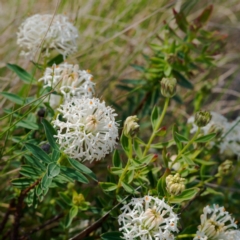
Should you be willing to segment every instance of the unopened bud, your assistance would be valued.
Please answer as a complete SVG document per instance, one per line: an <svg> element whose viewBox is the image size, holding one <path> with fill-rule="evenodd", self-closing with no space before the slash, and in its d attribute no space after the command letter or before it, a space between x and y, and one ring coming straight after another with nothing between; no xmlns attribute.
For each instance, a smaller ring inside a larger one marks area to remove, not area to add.
<svg viewBox="0 0 240 240"><path fill-rule="evenodd" d="M184 189L185 191L185 179L180 177L179 173L174 174L176 175L168 175L166 178L166 183L167 187L166 188L167 190L170 194L175 196L181 194Z"/></svg>
<svg viewBox="0 0 240 240"><path fill-rule="evenodd" d="M203 127L207 125L210 121L212 116L211 115L209 111L200 111L196 113L195 116L195 121L194 119L195 124L199 127Z"/></svg>
<svg viewBox="0 0 240 240"><path fill-rule="evenodd" d="M130 116L126 119L124 123L124 127L123 131L124 135L128 137L133 138L137 135L139 128L139 124L136 122L139 120L135 114L134 116Z"/></svg>
<svg viewBox="0 0 240 240"><path fill-rule="evenodd" d="M233 162L229 160L227 160L223 162L218 168L218 172L220 176L223 175L228 175L231 171L233 167Z"/></svg>
<svg viewBox="0 0 240 240"><path fill-rule="evenodd" d="M216 133L216 139L222 138L221 137L223 134L223 128L224 130L223 126L217 123L214 123L210 128L208 132L209 134L212 133Z"/></svg>
<svg viewBox="0 0 240 240"><path fill-rule="evenodd" d="M74 193L73 195L72 202L74 205L78 206L83 205L81 204L85 202L85 199L83 195L81 194Z"/></svg>
<svg viewBox="0 0 240 240"><path fill-rule="evenodd" d="M165 97L169 98L173 97L176 93L177 82L175 78L163 78L160 83L161 85L161 94Z"/></svg>

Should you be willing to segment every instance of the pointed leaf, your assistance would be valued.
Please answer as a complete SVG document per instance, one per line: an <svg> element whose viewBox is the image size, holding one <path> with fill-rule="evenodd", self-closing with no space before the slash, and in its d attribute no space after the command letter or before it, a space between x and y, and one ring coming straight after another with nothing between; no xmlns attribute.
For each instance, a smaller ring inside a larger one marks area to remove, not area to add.
<svg viewBox="0 0 240 240"><path fill-rule="evenodd" d="M100 187L104 190L103 191L109 192L110 191L115 191L113 190L117 189L117 185L115 183L107 182L99 182Z"/></svg>
<svg viewBox="0 0 240 240"><path fill-rule="evenodd" d="M0 94L12 102L17 104L19 105L23 105L24 103L24 99L23 99L19 96L15 94L6 92L1 92Z"/></svg>
<svg viewBox="0 0 240 240"><path fill-rule="evenodd" d="M113 154L112 163L114 167L122 167L122 163L118 150L115 150Z"/></svg>
<svg viewBox="0 0 240 240"><path fill-rule="evenodd" d="M156 130L156 126L159 116L159 107L158 109L155 105L154 107L151 114L151 121L153 130Z"/></svg>
<svg viewBox="0 0 240 240"><path fill-rule="evenodd" d="M199 191L199 189L197 188L189 188L191 189L187 189L183 191L180 195L176 196L175 195L173 199L169 199L169 202L174 203L180 203L184 201L190 200L195 197L195 196Z"/></svg>
<svg viewBox="0 0 240 240"><path fill-rule="evenodd" d="M45 119L44 120L43 118L42 123L44 127L46 136L50 145L53 149L58 150L59 148L56 142L56 138L55 140L54 135L58 135L57 134L55 130L51 124Z"/></svg>
<svg viewBox="0 0 240 240"><path fill-rule="evenodd" d="M203 143L208 142L214 138L215 138L216 134L217 133L213 133L203 136L200 137L195 140L194 142L201 143Z"/></svg>
<svg viewBox="0 0 240 240"><path fill-rule="evenodd" d="M33 77L33 76L17 65L13 64L7 63L7 67L18 75L18 77L26 83L30 84L31 83L34 81L36 81Z"/></svg>
<svg viewBox="0 0 240 240"><path fill-rule="evenodd" d="M73 167L81 172L82 172L92 178L93 180L98 181L95 174L87 167L79 162L73 159L69 158L68 157L69 162Z"/></svg>
<svg viewBox="0 0 240 240"><path fill-rule="evenodd" d="M52 164L51 162L48 166L47 170L47 174L49 178L53 178L59 174L60 172L60 168L58 164L54 162Z"/></svg>
<svg viewBox="0 0 240 240"><path fill-rule="evenodd" d="M50 163L51 161L50 157L40 148L39 147L34 145L30 143L26 143L25 146L33 155L34 156L40 160L46 163Z"/></svg>

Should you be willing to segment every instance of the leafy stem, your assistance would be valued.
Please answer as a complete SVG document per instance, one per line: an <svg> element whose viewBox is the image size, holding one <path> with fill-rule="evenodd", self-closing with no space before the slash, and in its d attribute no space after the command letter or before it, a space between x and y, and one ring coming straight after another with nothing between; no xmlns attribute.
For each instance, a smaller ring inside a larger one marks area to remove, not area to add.
<svg viewBox="0 0 240 240"><path fill-rule="evenodd" d="M157 132L159 128L160 127L165 115L169 104L170 98L166 98L165 101L163 110L159 119L155 126L155 128L154 128L151 136L144 151L143 156L147 156L146 155L150 148L150 146L155 137Z"/></svg>
<svg viewBox="0 0 240 240"><path fill-rule="evenodd" d="M124 177L127 172L131 162L132 156L132 138L128 138L128 147L129 145L128 159L127 163L119 179L116 191L116 193L118 193L121 186L121 183L124 178Z"/></svg>
<svg viewBox="0 0 240 240"><path fill-rule="evenodd" d="M176 158L172 163L170 167L171 169L175 163L179 160L182 155L190 146L195 141L199 134L201 130L198 126L198 129L196 133L195 133L193 137L185 146L178 154Z"/></svg>

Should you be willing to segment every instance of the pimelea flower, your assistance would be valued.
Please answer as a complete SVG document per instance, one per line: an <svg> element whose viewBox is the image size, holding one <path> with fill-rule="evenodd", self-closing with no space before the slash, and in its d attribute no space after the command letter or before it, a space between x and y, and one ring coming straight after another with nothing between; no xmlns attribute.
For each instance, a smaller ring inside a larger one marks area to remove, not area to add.
<svg viewBox="0 0 240 240"><path fill-rule="evenodd" d="M68 19L65 15L57 15L45 14L41 15L37 14L26 19L21 25L17 34L17 43L22 49L21 54L26 56L32 59L40 50L44 51L46 56L48 56L50 50L54 49L65 57L69 54L73 53L77 50L77 46L76 41L78 37L78 31Z"/></svg>
<svg viewBox="0 0 240 240"><path fill-rule="evenodd" d="M77 65L69 64L65 62L59 65L53 64L52 68L48 68L46 69L43 77L39 79L39 81L43 81L46 87L48 86L54 88L55 91L60 94L63 94L65 99L69 99L74 96L80 97L84 96L88 97L92 97L94 93L94 87L95 83L92 82L93 78L93 76L87 71L83 70L79 70L79 66Z"/></svg>
<svg viewBox="0 0 240 240"><path fill-rule="evenodd" d="M198 228L196 235L193 240L233 240L238 239L234 237L239 235L238 231L232 230L237 228L237 226L230 214L226 211L225 211L224 207L220 207L217 205L213 205L213 207L206 206L203 210L203 214L201 216L201 224Z"/></svg>
<svg viewBox="0 0 240 240"><path fill-rule="evenodd" d="M174 238L173 232L178 232L177 225L178 217L173 211L171 207L162 200L155 198L151 196L146 196L142 198L134 198L126 205L121 208L122 214L118 218L118 222L121 227L119 230L123 233L123 238L127 240L133 240L137 239L144 240L173 240Z"/></svg>
<svg viewBox="0 0 240 240"><path fill-rule="evenodd" d="M217 113L213 112L211 112L212 118L210 122L205 126L201 128L202 134L206 135L210 133L216 133L216 141L214 142L210 142L210 146L216 145L220 149L220 153L223 153L229 156L235 154L239 156L240 156L240 124L240 118L238 118L234 121L232 122L228 122L228 120L223 116ZM193 125L192 126L191 133L192 133L196 132L198 128L194 122L194 117L190 117L187 122Z"/></svg>
<svg viewBox="0 0 240 240"><path fill-rule="evenodd" d="M96 98L91 99L86 97L79 98L74 98L60 106L58 110L61 113L63 120L60 120L58 115L57 119L53 123L58 130L56 137L61 149L68 155L73 158L82 161L87 161L100 160L107 154L112 151L116 144L116 140L118 136L118 125L115 121L115 116L117 115L111 107L105 106L105 102L100 102L100 100Z"/></svg>

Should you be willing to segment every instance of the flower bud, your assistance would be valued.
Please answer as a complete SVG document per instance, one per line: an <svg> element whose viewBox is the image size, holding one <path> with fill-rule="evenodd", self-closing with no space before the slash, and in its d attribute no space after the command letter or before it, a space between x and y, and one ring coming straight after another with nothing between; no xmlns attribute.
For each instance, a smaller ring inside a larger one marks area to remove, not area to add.
<svg viewBox="0 0 240 240"><path fill-rule="evenodd" d="M218 168L218 172L220 176L223 175L228 175L232 169L233 167L233 162L229 160L227 160L223 162Z"/></svg>
<svg viewBox="0 0 240 240"><path fill-rule="evenodd" d="M200 111L196 113L195 116L195 121L194 121L197 126L199 127L203 127L207 125L210 121L212 116L211 115L209 111Z"/></svg>
<svg viewBox="0 0 240 240"><path fill-rule="evenodd" d="M126 119L124 123L124 127L123 131L124 135L128 137L133 138L136 136L139 129L139 124L136 122L139 120L135 114L134 116L130 116Z"/></svg>
<svg viewBox="0 0 240 240"><path fill-rule="evenodd" d="M78 194L75 192L74 192L72 200L72 203L77 206L83 205L81 204L85 202L85 199L83 195L82 194Z"/></svg>
<svg viewBox="0 0 240 240"><path fill-rule="evenodd" d="M175 196L181 194L184 189L185 191L185 179L180 177L179 173L177 173L173 176L174 175L168 175L166 178L166 183L167 187L166 188L167 190L170 194Z"/></svg>
<svg viewBox="0 0 240 240"><path fill-rule="evenodd" d="M161 94L165 97L169 98L173 97L176 93L176 90L177 82L175 78L163 78L160 83L161 85Z"/></svg>

